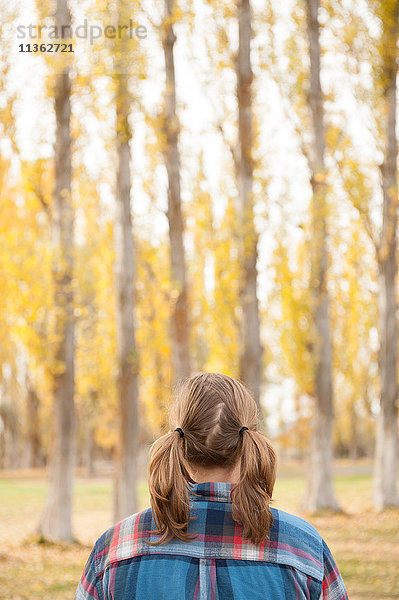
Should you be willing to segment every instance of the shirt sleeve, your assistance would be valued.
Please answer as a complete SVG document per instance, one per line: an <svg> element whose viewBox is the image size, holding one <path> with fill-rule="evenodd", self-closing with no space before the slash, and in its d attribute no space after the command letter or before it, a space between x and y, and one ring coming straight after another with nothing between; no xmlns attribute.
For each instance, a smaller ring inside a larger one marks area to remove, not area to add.
<svg viewBox="0 0 399 600"><path fill-rule="evenodd" d="M330 550L323 539L323 552L324 574L321 594L319 600L349 600L348 597L344 582Z"/></svg>
<svg viewBox="0 0 399 600"><path fill-rule="evenodd" d="M95 567L96 545L94 546L84 568L81 578L76 591L75 600L103 600L103 596L97 587L98 579Z"/></svg>

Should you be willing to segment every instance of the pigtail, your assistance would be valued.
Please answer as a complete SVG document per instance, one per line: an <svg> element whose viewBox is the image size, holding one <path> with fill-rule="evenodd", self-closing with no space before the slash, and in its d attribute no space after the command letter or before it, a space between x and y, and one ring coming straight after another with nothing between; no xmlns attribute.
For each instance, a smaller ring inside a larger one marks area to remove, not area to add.
<svg viewBox="0 0 399 600"><path fill-rule="evenodd" d="M261 543L268 534L273 522L273 516L269 506L272 499L272 494L276 476L276 454L273 448L264 435L257 431L245 430L242 435L242 439L240 479L237 485L233 487L231 495L233 507L232 515L235 521L242 523L244 527L244 538L250 540L255 544Z"/></svg>
<svg viewBox="0 0 399 600"><path fill-rule="evenodd" d="M157 528L157 534L162 536L160 540L148 543L155 545L164 543L169 536L185 541L194 539L187 534L187 527L190 519L188 482L194 483L189 473L188 464L184 455L186 440L180 437L177 431L170 431L155 442L151 448L149 470L149 488L153 518Z"/></svg>

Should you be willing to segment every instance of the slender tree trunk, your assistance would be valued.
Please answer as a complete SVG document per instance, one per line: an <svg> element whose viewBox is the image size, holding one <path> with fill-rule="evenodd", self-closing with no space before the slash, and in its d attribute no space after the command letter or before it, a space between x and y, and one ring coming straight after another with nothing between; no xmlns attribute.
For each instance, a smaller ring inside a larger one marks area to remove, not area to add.
<svg viewBox="0 0 399 600"><path fill-rule="evenodd" d="M40 431L39 410L40 402L33 383L28 374L26 377L26 385L27 395L26 400L27 404L26 409L27 428L26 437L27 435L26 443L27 452L26 459L26 464L27 468L36 468L40 466L41 452L41 440Z"/></svg>
<svg viewBox="0 0 399 600"><path fill-rule="evenodd" d="M72 492L76 448L75 443L76 422L74 400L74 301L72 281L73 275L73 257L74 213L71 195L71 161L70 102L71 88L69 70L66 66L61 73L56 75L55 96L56 131L55 154L55 187L53 211L53 241L55 256L53 265L55 297L54 299L57 343L53 384L54 404L54 428L50 461L50 477L48 493L43 516L39 528L41 535L50 540L69 541L73 539L71 522ZM60 31L63 26L70 25L71 21L67 0L57 0L56 23Z"/></svg>
<svg viewBox="0 0 399 600"><path fill-rule="evenodd" d="M20 447L21 435L18 411L18 408L13 390L9 388L9 380L0 383L0 448L1 452L0 457L0 467L6 469L16 469L20 467Z"/></svg>
<svg viewBox="0 0 399 600"><path fill-rule="evenodd" d="M98 405L98 393L96 389L92 388L90 391L90 403L85 412L84 438L83 453L83 464L86 477L95 477L95 451L96 447L95 440L95 430L91 419Z"/></svg>
<svg viewBox="0 0 399 600"><path fill-rule="evenodd" d="M398 449L397 404L398 391L397 380L397 325L396 312L397 308L396 297L397 266L396 262L397 242L397 209L398 205L397 182L397 139L396 135L397 81L398 2L392 3L384 15L382 44L383 64L382 74L386 112L384 161L381 168L383 197L383 224L378 252L380 341L379 360L381 388L380 411L377 424L375 458L374 485L374 500L378 511L388 506L399 506L399 499L397 485L397 455Z"/></svg>
<svg viewBox="0 0 399 600"><path fill-rule="evenodd" d="M349 443L349 458L352 460L357 460L359 453L359 445L358 422L358 417L357 413L355 409L354 401L353 399L349 408L350 414L349 413L351 428L351 435Z"/></svg>
<svg viewBox="0 0 399 600"><path fill-rule="evenodd" d="M94 457L95 444L94 443L94 432L92 427L93 426L89 425L85 427L85 433L83 455L83 463L85 475L86 477L90 478L95 476Z"/></svg>
<svg viewBox="0 0 399 600"><path fill-rule="evenodd" d="M236 167L238 185L240 229L241 227L240 254L241 279L240 284L240 303L242 311L240 338L240 377L250 389L256 401L260 407L260 392L262 357L262 348L260 338L260 324L257 291L257 246L258 238L254 225L253 202L253 171L254 167L252 155L253 143L252 98L251 88L253 77L251 66L251 9L249 0L237 0L237 10L239 30L239 42L236 66L238 108L239 151Z"/></svg>
<svg viewBox="0 0 399 600"><path fill-rule="evenodd" d="M332 373L332 346L330 332L329 301L327 283L328 258L326 244L326 223L327 211L326 188L326 172L324 159L325 141L323 100L320 82L320 54L318 12L319 4L318 0L307 0L307 16L310 57L310 85L308 101L312 119L313 131L313 145L311 158L312 210L312 235L311 286L315 340L314 350L315 386L314 416L313 417L307 491L302 503L302 507L313 512L321 508L340 509L334 492L333 477L333 396Z"/></svg>
<svg viewBox="0 0 399 600"><path fill-rule="evenodd" d="M115 233L115 262L117 305L116 315L117 331L119 416L119 434L116 452L116 464L114 494L114 520L118 521L137 511L137 468L138 446L138 381L139 363L135 337L134 308L135 304L134 283L135 278L134 247L132 228L130 192L131 188L130 155L131 128L129 123L130 103L130 95L128 89L128 77L121 64L116 74L117 84L116 100L117 128L116 142L118 163L117 176ZM124 51L122 45L120 52Z"/></svg>
<svg viewBox="0 0 399 600"><path fill-rule="evenodd" d="M172 350L175 383L190 375L190 355L188 305L188 296L186 274L185 254L183 238L184 229L181 205L180 178L180 160L178 147L179 125L176 109L176 92L174 59L173 50L176 37L173 30L174 7L174 0L165 0L165 19L163 27L163 46L165 61L166 84L165 99L163 152L168 178L168 209L167 213L169 226L171 273L172 289L172 310L170 326L171 330Z"/></svg>

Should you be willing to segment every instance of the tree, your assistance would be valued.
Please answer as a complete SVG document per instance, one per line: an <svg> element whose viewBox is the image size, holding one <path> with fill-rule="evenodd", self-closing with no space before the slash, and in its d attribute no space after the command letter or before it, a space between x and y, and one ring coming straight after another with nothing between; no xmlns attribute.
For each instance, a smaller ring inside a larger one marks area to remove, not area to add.
<svg viewBox="0 0 399 600"><path fill-rule="evenodd" d="M129 77L128 42L123 36L116 46L115 68L116 98L116 140L117 162L116 191L116 211L114 235L115 243L116 307L116 323L118 370L117 386L119 399L118 424L118 438L117 442L114 495L114 520L120 520L137 511L137 483L138 425L138 391L139 359L136 347L134 314L135 304L134 284L135 276L135 254L131 214L131 198L130 142L133 136L129 119L131 104L131 96L129 90ZM128 3L123 0L118 2L118 18L121 23L127 14Z"/></svg>
<svg viewBox="0 0 399 600"><path fill-rule="evenodd" d="M27 448L26 465L29 468L36 468L41 466L42 450L41 445L40 424L39 411L40 401L37 392L28 372L26 374L26 421L27 425L26 438L26 450Z"/></svg>
<svg viewBox="0 0 399 600"><path fill-rule="evenodd" d="M399 499L397 487L397 461L398 443L397 410L398 387L397 378L397 346L398 342L396 289L397 275L397 219L398 201L397 178L397 138L396 134L397 88L397 56L399 1L389 0L376 8L382 22L382 30L380 50L381 54L381 67L380 72L383 102L385 106L382 130L384 158L381 167L381 181L383 198L382 215L382 228L377 251L377 258L379 273L379 329L380 341L379 360L381 391L375 450L374 499L377 509L399 505Z"/></svg>
<svg viewBox="0 0 399 600"><path fill-rule="evenodd" d="M311 279L312 307L314 326L313 352L314 362L314 407L307 489L303 501L303 506L312 511L322 508L338 509L339 506L334 494L332 467L333 459L333 446L332 442L333 424L332 348L330 329L329 300L327 285L327 276L328 260L326 238L327 204L326 191L325 138L323 96L320 81L320 52L318 16L319 0L306 0L307 12L307 29L309 42L310 66L308 101L312 121L313 139L310 157L312 196L312 222Z"/></svg>
<svg viewBox="0 0 399 600"><path fill-rule="evenodd" d="M374 142L369 161L360 160L347 149L341 168L342 178L352 203L358 211L365 229L374 247L378 273L378 295L380 408L377 420L374 473L374 501L377 509L399 505L397 486L397 398L398 394L397 375L397 305L396 296L397 274L397 213L398 203L397 180L397 149L396 120L398 16L399 4L397 0L391 0L381 3L372 0L363 4L361 12L343 10L342 23L342 35L348 60L348 68L354 62L356 72L365 64L372 67L370 78L359 79L354 85L354 91L361 108L367 108L370 118L367 126ZM384 157L379 167L381 180L376 184L373 176L378 159L377 151ZM377 224L374 215L381 209L381 228ZM376 198L382 197L382 205L377 207ZM373 30L369 23L377 27Z"/></svg>
<svg viewBox="0 0 399 600"><path fill-rule="evenodd" d="M242 234L240 242L240 258L241 266L240 289L240 303L242 312L240 350L240 377L248 386L258 404L260 403L260 390L262 359L262 350L260 338L260 324L257 294L257 235L254 224L253 205L253 176L254 166L252 154L253 146L252 97L251 87L253 78L251 66L251 8L249 0L237 0L237 12L239 32L238 52L236 62L238 114L238 150L236 162L236 170L238 189L238 196L239 218Z"/></svg>
<svg viewBox="0 0 399 600"><path fill-rule="evenodd" d="M18 400L19 392L17 374L18 366L14 357L12 357L10 362L4 363L2 368L3 374L0 383L0 423L1 427L0 438L0 467L3 468L15 469L21 466L21 423L20 414L21 412Z"/></svg>
<svg viewBox="0 0 399 600"><path fill-rule="evenodd" d="M188 308L188 296L185 255L183 235L184 227L181 203L180 174L180 159L178 146L179 132L179 123L176 111L176 91L174 57L174 46L176 39L173 27L177 9L174 0L165 0L165 12L162 27L162 43L164 52L166 85L165 90L165 101L163 117L163 154L168 177L168 208L167 213L169 228L171 280L172 291L171 338L175 382L190 375L190 342Z"/></svg>
<svg viewBox="0 0 399 600"><path fill-rule="evenodd" d="M73 541L71 521L72 491L75 457L75 434L76 424L74 400L74 326L73 255L74 211L71 193L71 131L70 124L71 106L70 102L71 86L69 67L66 64L56 76L55 92L56 139L55 144L55 185L52 218L52 227L54 254L53 271L56 342L53 382L54 406L54 426L49 473L49 487L43 515L39 525L40 534L50 540ZM67 0L57 0L56 11L56 23L58 30L64 32L71 23L71 18Z"/></svg>

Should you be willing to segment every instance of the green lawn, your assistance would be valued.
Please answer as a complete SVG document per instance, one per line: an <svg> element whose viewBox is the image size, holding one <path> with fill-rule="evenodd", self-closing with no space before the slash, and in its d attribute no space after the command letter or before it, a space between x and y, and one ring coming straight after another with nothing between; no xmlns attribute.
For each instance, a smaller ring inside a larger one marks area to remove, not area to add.
<svg viewBox="0 0 399 600"><path fill-rule="evenodd" d="M34 530L42 508L46 492L44 473L27 473L23 476L9 473L0 475L0 600L62 600L73 599L76 586L93 543L112 523L111 505L112 497L111 482L107 479L88 479L78 478L75 486L73 527L79 543L68 545L38 543ZM337 469L336 484L337 495L345 512L339 515L323 514L308 516L298 512L298 503L304 491L304 476L295 465L281 467L275 491L274 506L302 516L314 524L323 536L333 552L345 580L351 600L378 600L399 599L398 573L399 569L399 510L390 510L377 515L372 508L372 487L371 476L364 469L340 464ZM144 481L139 487L141 508L148 506L148 495Z"/></svg>

